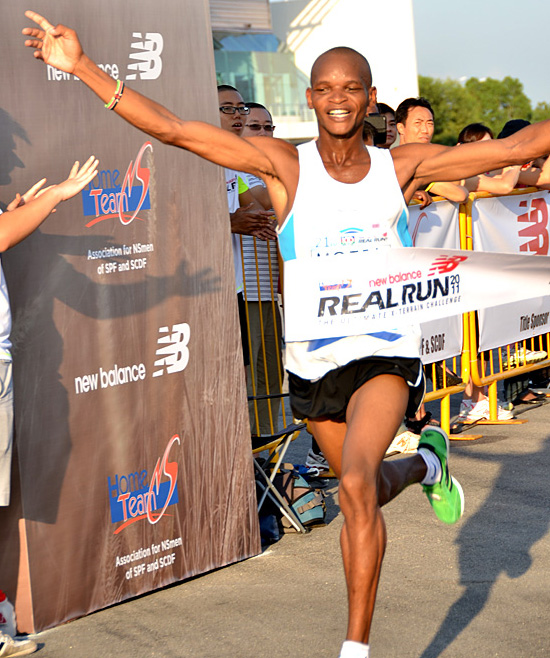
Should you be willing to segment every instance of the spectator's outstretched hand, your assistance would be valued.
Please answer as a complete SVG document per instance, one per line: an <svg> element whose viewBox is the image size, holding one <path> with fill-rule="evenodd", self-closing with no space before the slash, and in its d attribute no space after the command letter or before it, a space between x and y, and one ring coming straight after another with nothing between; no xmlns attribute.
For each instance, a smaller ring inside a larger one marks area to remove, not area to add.
<svg viewBox="0 0 550 658"><path fill-rule="evenodd" d="M80 192L84 187L90 183L97 174L97 170L99 162L93 155L80 167L78 160L74 163L67 179L56 186L61 194L61 200L64 201L71 198Z"/></svg>
<svg viewBox="0 0 550 658"><path fill-rule="evenodd" d="M75 68L83 54L82 48L77 35L75 31L60 24L54 27L48 20L39 14L32 11L26 11L25 16L38 24L41 28L23 28L22 33L32 38L26 40L24 45L35 49L34 53L35 57L56 68L69 73L73 73Z"/></svg>
<svg viewBox="0 0 550 658"><path fill-rule="evenodd" d="M16 208L21 206L38 197L48 189L50 189L50 187L42 189L43 186L46 181L46 178L43 178L34 185L26 192L22 195L17 193L15 197L7 206L7 211L12 211Z"/></svg>

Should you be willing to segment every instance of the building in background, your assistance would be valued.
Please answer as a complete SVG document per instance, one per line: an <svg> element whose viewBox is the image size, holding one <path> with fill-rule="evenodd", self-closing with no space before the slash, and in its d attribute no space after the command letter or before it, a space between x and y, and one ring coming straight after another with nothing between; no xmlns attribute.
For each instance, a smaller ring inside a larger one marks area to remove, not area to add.
<svg viewBox="0 0 550 658"><path fill-rule="evenodd" d="M312 111L307 108L305 97L311 65L319 54L334 46L347 45L364 54L370 61L379 100L395 107L406 97L418 95L417 72L412 0L394 0L390 6L375 0L259 0L210 0L217 82L235 85L246 99L262 103L272 111L278 137L297 142L316 136L316 125Z"/></svg>

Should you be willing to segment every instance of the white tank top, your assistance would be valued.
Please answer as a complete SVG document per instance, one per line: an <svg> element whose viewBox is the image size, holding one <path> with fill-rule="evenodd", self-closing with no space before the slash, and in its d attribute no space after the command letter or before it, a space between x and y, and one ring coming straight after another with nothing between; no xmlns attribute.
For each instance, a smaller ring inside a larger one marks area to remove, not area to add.
<svg viewBox="0 0 550 658"><path fill-rule="evenodd" d="M279 246L283 260L303 259L345 254L383 248L413 246L407 227L408 210L396 177L390 151L367 146L371 161L370 171L362 180L353 184L342 183L332 178L325 169L314 140L298 146L299 162L299 179L294 204L279 231ZM418 326L411 326L395 331L385 331L358 336L286 343L286 369L305 379L316 381L329 371L355 360L369 356L382 356L419 357L420 332ZM285 277L285 285L300 286L300 281L288 282Z"/></svg>

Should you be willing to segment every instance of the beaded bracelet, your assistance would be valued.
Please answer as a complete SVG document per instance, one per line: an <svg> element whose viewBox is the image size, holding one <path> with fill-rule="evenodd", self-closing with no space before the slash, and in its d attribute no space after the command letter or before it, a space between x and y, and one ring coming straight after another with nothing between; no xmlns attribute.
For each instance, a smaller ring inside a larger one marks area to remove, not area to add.
<svg viewBox="0 0 550 658"><path fill-rule="evenodd" d="M109 110L113 110L116 106L122 96L124 89L124 82L118 78L114 95L113 96L108 103L105 104L105 108Z"/></svg>

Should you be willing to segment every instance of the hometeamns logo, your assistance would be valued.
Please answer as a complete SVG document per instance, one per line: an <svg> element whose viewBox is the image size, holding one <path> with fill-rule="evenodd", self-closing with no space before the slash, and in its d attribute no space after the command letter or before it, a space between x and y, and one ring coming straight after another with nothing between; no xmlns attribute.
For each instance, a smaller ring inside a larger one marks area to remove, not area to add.
<svg viewBox="0 0 550 658"><path fill-rule="evenodd" d="M159 78L162 72L163 64L161 56L164 44L162 33L152 32L132 32L132 38L139 40L131 42L130 47L134 52L130 52L128 56L131 61L127 66L128 72L125 77L126 80L154 80ZM61 71L50 65L46 65L47 80L56 82L72 80L79 81L78 76ZM116 63L99 63L97 66L117 81L120 77L121 67Z"/></svg>
<svg viewBox="0 0 550 658"><path fill-rule="evenodd" d="M154 361L154 367L161 367L152 373L152 377L158 377L163 375L165 371L169 374L183 371L187 365L189 360L189 350L188 345L190 337L190 326L186 323L180 323L172 326L171 331L167 325L158 329L160 335L157 342L160 346L156 351L156 356L162 357Z"/></svg>
<svg viewBox="0 0 550 658"><path fill-rule="evenodd" d="M162 456L157 461L150 478L147 470L140 470L124 475L117 474L107 478L108 491L112 524L120 523L113 534L117 534L130 525L138 521L145 521L154 526L165 515L167 508L178 503L179 499L177 487L178 465L177 461L169 461L170 452L175 443L181 444L180 437L174 434L169 441Z"/></svg>
<svg viewBox="0 0 550 658"><path fill-rule="evenodd" d="M131 160L122 181L118 169L100 171L97 177L81 192L84 217L93 217L85 226L89 228L100 222L110 219L118 219L122 225L128 225L136 219L140 221L145 220L137 214L142 210L147 210L151 208L149 189L151 177L150 169L142 164L145 152L153 150L151 142L145 142L141 147L135 160Z"/></svg>
<svg viewBox="0 0 550 658"><path fill-rule="evenodd" d="M518 231L518 237L528 239L518 247L521 252L531 252L540 255L548 255L549 251L548 210L547 202L545 198L533 198L520 201L519 206L526 209L525 213L518 216L517 220L520 225L528 224Z"/></svg>

